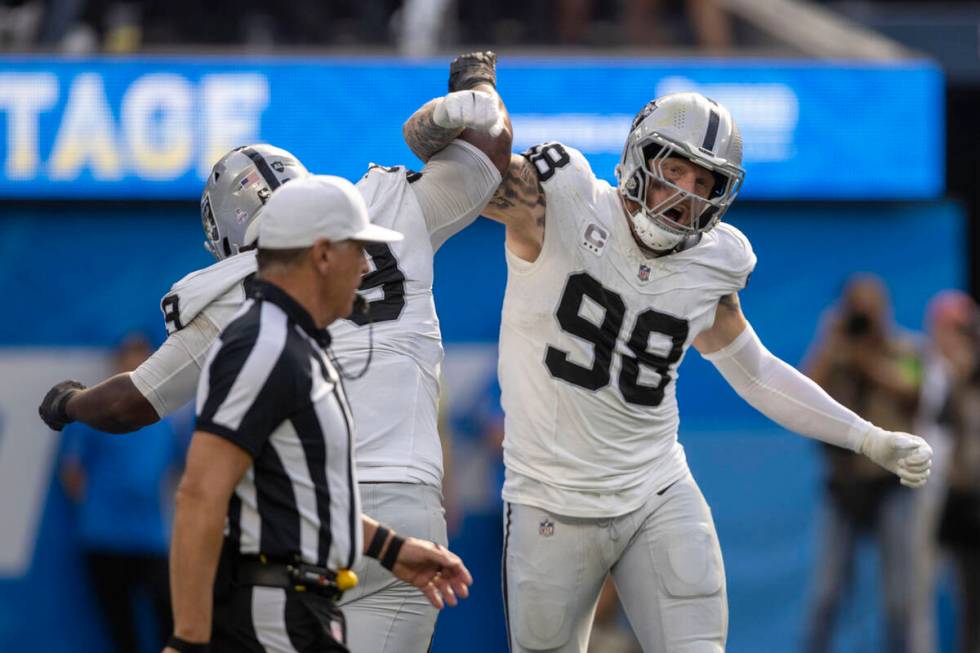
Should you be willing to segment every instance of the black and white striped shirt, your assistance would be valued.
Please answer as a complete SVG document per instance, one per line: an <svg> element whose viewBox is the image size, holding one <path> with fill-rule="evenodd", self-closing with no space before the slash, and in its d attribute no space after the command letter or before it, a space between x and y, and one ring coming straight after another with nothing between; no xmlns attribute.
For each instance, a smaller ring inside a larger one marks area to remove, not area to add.
<svg viewBox="0 0 980 653"><path fill-rule="evenodd" d="M361 514L353 456L353 426L347 399L336 373L324 351L330 342L328 332L317 329L309 313L276 285L256 279L251 298L215 341L200 375L197 398L197 429L226 438L247 452L254 462L237 486L229 505L225 534L243 555L261 553L273 559L292 559L297 556L309 563L336 569L352 567L359 558L362 544Z"/></svg>

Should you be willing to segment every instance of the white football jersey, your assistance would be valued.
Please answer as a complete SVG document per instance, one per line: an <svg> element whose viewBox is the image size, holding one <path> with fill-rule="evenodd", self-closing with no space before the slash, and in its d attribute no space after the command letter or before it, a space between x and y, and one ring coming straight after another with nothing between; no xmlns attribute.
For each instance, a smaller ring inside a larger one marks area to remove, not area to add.
<svg viewBox="0 0 980 653"><path fill-rule="evenodd" d="M246 293L243 281L256 273L255 251L248 251L222 260L208 267L189 274L173 285L161 301L168 336L182 329L201 314L206 315L222 330L245 301Z"/></svg>
<svg viewBox="0 0 980 653"><path fill-rule="evenodd" d="M359 312L330 326L332 341L329 353L348 377L359 373L373 348L369 371L360 379L344 381L354 419L359 481L421 483L442 487L442 455L437 426L439 379L443 351L432 291L434 253L444 241L474 221L501 181L499 173L485 154L464 141L455 141L432 157L420 174L400 167L372 166L357 185L367 205L371 222L403 232L405 239L399 243L366 245L371 270L362 281L360 292L369 305L368 317ZM132 375L134 383L162 417L194 398L199 373L212 342L245 302L245 282L256 271L255 252L245 252L186 276L161 301L169 335L167 342Z"/></svg>
<svg viewBox="0 0 980 653"><path fill-rule="evenodd" d="M440 330L432 293L434 248L419 205L410 187L417 174L400 167L389 168L375 166L356 184L366 202L372 223L404 233L404 240L392 244L378 243L366 245L370 270L362 282L359 292L367 303L367 316L358 311L328 327L333 339L329 350L348 377L357 374L367 361L369 349L373 349L368 372L359 379L344 381L355 422L357 446L356 457L361 482L420 482L442 487L442 453L436 424L440 368L443 357Z"/></svg>
<svg viewBox="0 0 980 653"><path fill-rule="evenodd" d="M637 509L651 492L666 487L687 473L686 459L677 438L679 418L675 392L678 367L695 336L712 325L718 300L742 289L757 260L746 238L735 228L722 222L686 251L649 259L633 240L617 190L595 176L582 153L554 142L533 148L526 155L536 168L546 196L546 229L542 252L532 264L507 253L508 277L501 326L499 372L505 418L504 460L507 468L503 499L580 517L613 517Z"/></svg>

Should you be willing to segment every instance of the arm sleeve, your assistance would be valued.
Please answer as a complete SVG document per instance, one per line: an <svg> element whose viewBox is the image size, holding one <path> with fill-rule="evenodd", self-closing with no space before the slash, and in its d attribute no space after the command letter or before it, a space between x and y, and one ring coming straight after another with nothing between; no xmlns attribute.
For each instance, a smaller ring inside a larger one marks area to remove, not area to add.
<svg viewBox="0 0 980 653"><path fill-rule="evenodd" d="M421 207L434 251L438 249L447 239L473 222L492 197L501 181L501 175L484 152L471 144L461 140L455 140L444 149L432 156L419 177L411 186Z"/></svg>
<svg viewBox="0 0 980 653"><path fill-rule="evenodd" d="M870 423L837 402L814 382L767 350L758 338L751 326L747 325L746 329L733 341L721 350L702 356L713 364L738 394L752 406L781 426L805 436L859 452L865 436L872 427Z"/></svg>
<svg viewBox="0 0 980 653"><path fill-rule="evenodd" d="M194 399L201 368L213 342L219 334L219 328L202 312L184 328L171 334L158 350L131 374L131 379L138 390L149 402L161 418L167 416Z"/></svg>

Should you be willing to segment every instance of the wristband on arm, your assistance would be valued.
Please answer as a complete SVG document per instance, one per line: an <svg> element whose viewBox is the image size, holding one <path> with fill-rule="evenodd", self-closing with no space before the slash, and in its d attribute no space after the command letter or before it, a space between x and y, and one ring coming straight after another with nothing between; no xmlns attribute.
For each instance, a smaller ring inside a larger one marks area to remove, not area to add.
<svg viewBox="0 0 980 653"><path fill-rule="evenodd" d="M385 543L391 533L389 529L379 524L365 553L366 556L377 559L379 558Z"/></svg>
<svg viewBox="0 0 980 653"><path fill-rule="evenodd" d="M398 535L394 534L383 557L380 562L382 566L390 571L392 571L398 557L400 550L405 543L405 539Z"/></svg>

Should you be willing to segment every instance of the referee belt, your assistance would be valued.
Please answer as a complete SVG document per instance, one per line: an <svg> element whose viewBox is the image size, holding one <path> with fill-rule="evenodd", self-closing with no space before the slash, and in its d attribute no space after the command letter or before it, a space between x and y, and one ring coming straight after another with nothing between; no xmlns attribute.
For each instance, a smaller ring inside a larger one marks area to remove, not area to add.
<svg viewBox="0 0 980 653"><path fill-rule="evenodd" d="M336 602L342 597L343 591L338 584L336 573L329 569L309 564L301 561L285 562L268 560L266 556L260 555L236 555L233 562L235 581L240 585L251 586L274 587L303 592L308 591L322 595Z"/></svg>

